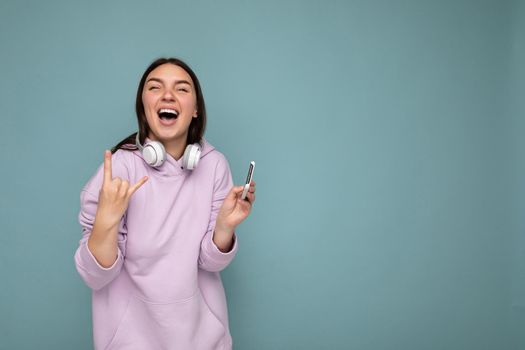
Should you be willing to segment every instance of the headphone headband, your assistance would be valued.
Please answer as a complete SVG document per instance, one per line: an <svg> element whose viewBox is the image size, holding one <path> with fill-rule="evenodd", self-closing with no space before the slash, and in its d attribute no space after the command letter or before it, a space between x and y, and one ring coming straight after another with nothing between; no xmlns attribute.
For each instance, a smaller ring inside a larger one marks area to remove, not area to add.
<svg viewBox="0 0 525 350"><path fill-rule="evenodd" d="M144 147L142 145L140 142L139 136L139 132L136 133L135 143L139 150L142 151Z"/></svg>

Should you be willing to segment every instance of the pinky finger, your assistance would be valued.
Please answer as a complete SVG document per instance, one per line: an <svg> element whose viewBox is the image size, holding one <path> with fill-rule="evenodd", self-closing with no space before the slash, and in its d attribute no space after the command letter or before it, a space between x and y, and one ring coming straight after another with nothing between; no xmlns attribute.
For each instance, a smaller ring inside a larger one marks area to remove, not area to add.
<svg viewBox="0 0 525 350"><path fill-rule="evenodd" d="M139 180L136 184L131 187L130 187L128 191L129 195L131 195L137 191L148 179L148 178L149 177L145 176Z"/></svg>
<svg viewBox="0 0 525 350"><path fill-rule="evenodd" d="M251 203L253 203L255 200L255 193L249 192L246 197L247 200Z"/></svg>

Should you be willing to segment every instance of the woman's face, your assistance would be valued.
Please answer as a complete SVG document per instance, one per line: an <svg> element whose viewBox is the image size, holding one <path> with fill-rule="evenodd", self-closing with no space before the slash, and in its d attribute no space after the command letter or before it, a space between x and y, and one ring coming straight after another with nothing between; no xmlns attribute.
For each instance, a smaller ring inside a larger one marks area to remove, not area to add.
<svg viewBox="0 0 525 350"><path fill-rule="evenodd" d="M173 64L166 63L157 67L147 76L143 90L142 97L146 119L150 129L149 138L153 140L161 141L166 146L170 143L186 142L189 126L193 117L197 117L196 94L192 79L186 71L180 67Z"/></svg>

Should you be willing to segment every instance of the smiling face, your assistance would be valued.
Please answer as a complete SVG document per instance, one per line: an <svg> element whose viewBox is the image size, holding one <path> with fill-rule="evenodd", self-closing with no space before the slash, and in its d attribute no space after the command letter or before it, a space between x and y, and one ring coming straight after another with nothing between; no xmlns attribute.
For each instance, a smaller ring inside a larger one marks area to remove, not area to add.
<svg viewBox="0 0 525 350"><path fill-rule="evenodd" d="M185 148L189 128L192 118L197 118L197 102L194 84L189 74L182 68L176 65L170 63L166 63L159 66L149 73L145 82L142 93L142 99L146 120L149 127L149 138L163 143L169 153L178 158Z"/></svg>

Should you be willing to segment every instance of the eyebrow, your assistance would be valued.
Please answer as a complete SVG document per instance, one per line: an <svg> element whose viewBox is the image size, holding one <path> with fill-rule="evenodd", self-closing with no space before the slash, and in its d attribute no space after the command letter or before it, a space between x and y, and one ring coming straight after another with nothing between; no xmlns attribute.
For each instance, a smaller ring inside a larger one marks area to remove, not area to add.
<svg viewBox="0 0 525 350"><path fill-rule="evenodd" d="M163 84L164 83L163 80L162 80L158 78L152 77L153 78L149 78L146 82L147 83L151 81L153 81L158 82ZM191 83L189 81L185 80L179 80L175 81L176 86L178 84L187 84L191 86Z"/></svg>

